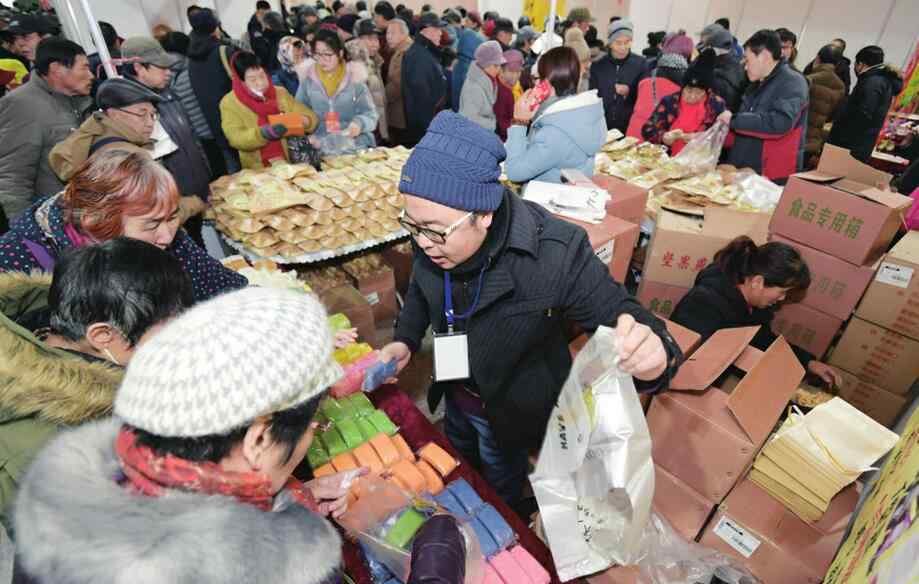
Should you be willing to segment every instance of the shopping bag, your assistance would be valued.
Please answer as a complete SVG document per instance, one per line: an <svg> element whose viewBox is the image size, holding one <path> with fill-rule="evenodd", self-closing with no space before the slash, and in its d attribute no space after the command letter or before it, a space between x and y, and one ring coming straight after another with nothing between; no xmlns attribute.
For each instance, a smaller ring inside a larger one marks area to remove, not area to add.
<svg viewBox="0 0 919 584"><path fill-rule="evenodd" d="M642 552L642 534L649 520L654 489L654 470L651 454L651 440L642 408L631 377L618 368L618 342L614 328L600 327L577 357L552 414L537 464L531 480L540 508L540 515L560 579L566 581L603 570L615 564L627 565L636 564Z"/></svg>
<svg viewBox="0 0 919 584"><path fill-rule="evenodd" d="M716 167L729 132L729 126L723 122L717 121L714 125L700 135L690 141L673 160L677 163L692 169L695 173L699 174L711 171Z"/></svg>

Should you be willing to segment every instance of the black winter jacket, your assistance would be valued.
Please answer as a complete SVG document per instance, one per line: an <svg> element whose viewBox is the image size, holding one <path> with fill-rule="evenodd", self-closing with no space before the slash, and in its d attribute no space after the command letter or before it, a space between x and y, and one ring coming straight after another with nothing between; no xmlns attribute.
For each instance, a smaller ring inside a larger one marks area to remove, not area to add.
<svg viewBox="0 0 919 584"><path fill-rule="evenodd" d="M161 162L172 174L182 195L189 196L197 196L206 202L209 194L210 170L206 155L196 137L187 115L178 97L167 89L159 92L162 100L157 106L161 124L174 143L178 146L178 150L164 157Z"/></svg>
<svg viewBox="0 0 919 584"><path fill-rule="evenodd" d="M407 128L407 142L413 146L422 138L435 115L447 106L449 97L447 78L442 65L442 52L424 36L419 34L404 56L402 67L401 81Z"/></svg>
<svg viewBox="0 0 919 584"><path fill-rule="evenodd" d="M202 35L192 32L188 53L188 73L192 88L213 135L220 146L226 149L230 148L222 129L219 104L222 99L232 88L231 80L221 59L219 48L224 45L228 64L235 50L231 47L222 44L216 39L210 36Z"/></svg>
<svg viewBox="0 0 919 584"><path fill-rule="evenodd" d="M625 133L632 115L637 97L639 81L649 73L648 62L641 56L631 53L624 59L616 59L610 54L593 63L590 69L590 78L589 85L590 89L597 89L599 95L603 101L607 125L608 129L617 129ZM616 93L615 88L616 84L628 85L630 89L628 95L624 97Z"/></svg>
<svg viewBox="0 0 919 584"><path fill-rule="evenodd" d="M893 100L903 88L903 80L899 73L888 66L884 65L862 73L852 93L837 116L827 143L849 149L856 159L866 162L870 157Z"/></svg>
<svg viewBox="0 0 919 584"><path fill-rule="evenodd" d="M458 321L468 336L471 382L478 390L485 405L486 415L501 447L509 452L540 447L548 420L572 364L568 346L567 326L572 323L591 333L600 325L614 325L619 315L626 313L652 328L664 342L671 365L659 380L649 383L635 382L639 390L657 391L665 388L683 356L662 322L651 314L610 277L607 266L597 259L584 229L550 215L541 207L524 201L508 191L491 227L490 236L503 225L506 232L503 245L491 249L480 261L485 268L479 302L468 322ZM443 272L416 246L412 279L394 337L416 352L429 325L438 333L446 332ZM481 271L476 269L461 276L462 266L452 270L456 314L461 314L471 306ZM449 384L434 384L429 391L428 402L433 412Z"/></svg>
<svg viewBox="0 0 919 584"><path fill-rule="evenodd" d="M724 99L730 111L735 114L739 110L744 93L749 83L743 66L733 53L716 56L712 89L714 93Z"/></svg>
<svg viewBox="0 0 919 584"><path fill-rule="evenodd" d="M777 338L770 327L778 307L766 309L750 308L738 288L729 281L717 264L710 264L697 275L694 286L678 304L669 319L700 334L703 342L717 331L726 328L762 326L750 344L764 352ZM791 347L805 369L814 356L801 348Z"/></svg>

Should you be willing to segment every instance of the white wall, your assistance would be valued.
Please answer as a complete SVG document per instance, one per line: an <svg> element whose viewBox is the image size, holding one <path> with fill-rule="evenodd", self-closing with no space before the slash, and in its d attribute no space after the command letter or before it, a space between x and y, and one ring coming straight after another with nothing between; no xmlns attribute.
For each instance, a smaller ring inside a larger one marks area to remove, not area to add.
<svg viewBox="0 0 919 584"><path fill-rule="evenodd" d="M630 14L636 26L635 49L639 51L646 46L646 33L659 30L673 31L684 28L696 41L703 25L721 17L728 17L731 21L732 31L741 43L759 29L785 27L799 35L799 55L797 65L802 68L815 56L820 47L837 37L844 38L848 44L846 55L851 59L861 47L871 44L877 44L884 48L889 63L901 67L915 48L919 19L919 0L746 0L637 0L632 2Z"/></svg>

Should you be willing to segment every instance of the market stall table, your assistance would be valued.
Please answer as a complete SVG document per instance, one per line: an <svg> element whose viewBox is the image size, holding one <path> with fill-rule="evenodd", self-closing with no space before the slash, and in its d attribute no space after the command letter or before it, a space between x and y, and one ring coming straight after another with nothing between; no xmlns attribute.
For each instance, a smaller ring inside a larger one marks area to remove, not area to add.
<svg viewBox="0 0 919 584"><path fill-rule="evenodd" d="M520 544L538 561L542 564L551 575L553 584L559 583L549 549L501 499L469 463L462 459L449 443L445 435L436 429L407 395L396 386L391 385L383 387L368 395L375 406L384 411L399 428L400 433L412 449L416 450L433 441L462 462L460 466L450 474L445 482L451 482L460 478L465 479L476 491L485 502L494 506L517 534ZM373 584L359 547L351 541L344 544L344 554L345 570L356 584Z"/></svg>

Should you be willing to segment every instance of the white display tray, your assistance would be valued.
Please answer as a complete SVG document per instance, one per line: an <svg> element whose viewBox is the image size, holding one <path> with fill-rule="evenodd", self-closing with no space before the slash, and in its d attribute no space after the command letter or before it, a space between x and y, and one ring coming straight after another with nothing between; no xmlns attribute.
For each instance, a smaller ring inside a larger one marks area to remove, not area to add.
<svg viewBox="0 0 919 584"><path fill-rule="evenodd" d="M309 264L331 259L367 249L408 236L408 232L401 228L397 231L392 232L383 238L371 239L338 248L334 250L323 250L291 258L287 258L277 255L265 258L253 252L241 243L218 231L225 242L251 262L261 259L269 259L279 264Z"/></svg>

